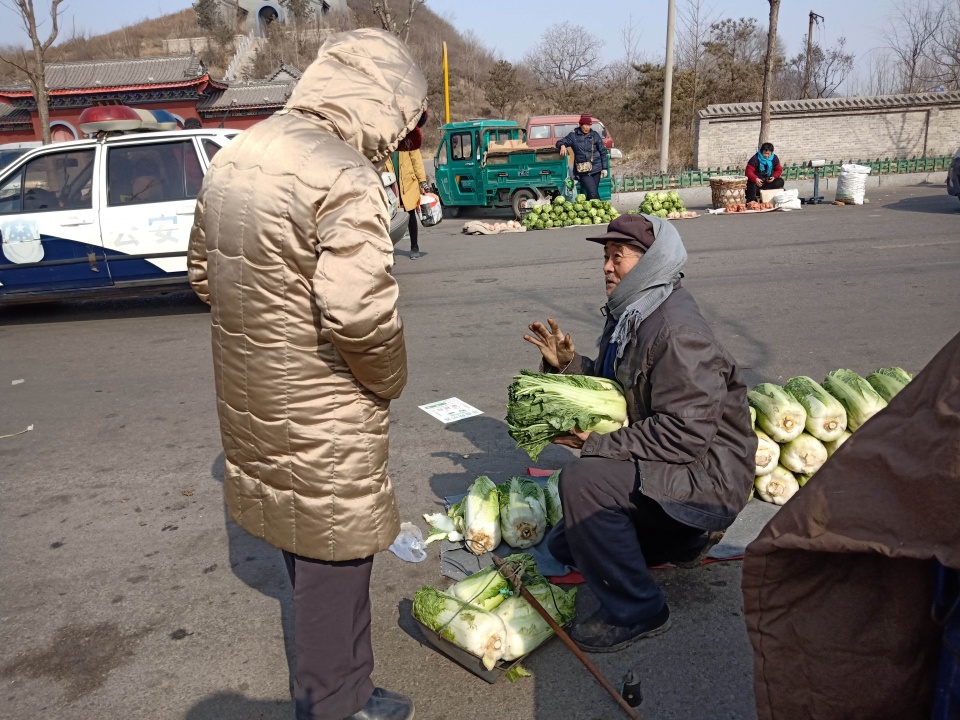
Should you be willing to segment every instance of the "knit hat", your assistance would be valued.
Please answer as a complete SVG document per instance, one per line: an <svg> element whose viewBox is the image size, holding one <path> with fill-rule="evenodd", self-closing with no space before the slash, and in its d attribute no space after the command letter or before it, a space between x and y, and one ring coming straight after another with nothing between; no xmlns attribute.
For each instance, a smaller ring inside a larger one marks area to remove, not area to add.
<svg viewBox="0 0 960 720"><path fill-rule="evenodd" d="M651 247L655 239L653 224L641 214L625 214L619 216L609 223L606 234L585 238L589 241L604 244L610 241L634 246L646 252Z"/></svg>
<svg viewBox="0 0 960 720"><path fill-rule="evenodd" d="M578 125L592 125L592 117L590 113L583 113L580 117Z"/></svg>

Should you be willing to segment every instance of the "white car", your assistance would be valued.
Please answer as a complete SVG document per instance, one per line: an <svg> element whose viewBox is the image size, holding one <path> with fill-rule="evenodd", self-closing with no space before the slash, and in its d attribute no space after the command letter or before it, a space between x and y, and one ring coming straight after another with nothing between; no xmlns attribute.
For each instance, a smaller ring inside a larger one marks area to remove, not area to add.
<svg viewBox="0 0 960 720"><path fill-rule="evenodd" d="M168 291L187 288L186 257L198 192L213 156L241 131L234 129L194 129L112 135L104 138L62 142L33 149L0 171L0 304L48 300L81 295ZM409 216L397 211L395 177L385 173L383 179L391 205L391 235L395 243L402 236Z"/></svg>
<svg viewBox="0 0 960 720"><path fill-rule="evenodd" d="M199 129L140 133L58 143L32 150L0 172L0 303L21 302L116 290L153 290L186 285L186 253L198 193L210 161L240 131Z"/></svg>

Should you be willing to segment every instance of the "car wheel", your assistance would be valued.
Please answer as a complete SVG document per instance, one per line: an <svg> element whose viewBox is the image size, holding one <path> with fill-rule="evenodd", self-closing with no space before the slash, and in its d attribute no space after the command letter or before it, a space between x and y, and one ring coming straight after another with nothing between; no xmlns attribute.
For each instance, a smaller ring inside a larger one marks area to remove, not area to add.
<svg viewBox="0 0 960 720"><path fill-rule="evenodd" d="M534 199L534 193L528 189L520 189L515 192L512 197L512 207L515 217L518 221L523 219L524 211L522 206L526 201Z"/></svg>
<svg viewBox="0 0 960 720"><path fill-rule="evenodd" d="M445 206L442 208L444 217L455 218L459 216L461 210L460 206Z"/></svg>

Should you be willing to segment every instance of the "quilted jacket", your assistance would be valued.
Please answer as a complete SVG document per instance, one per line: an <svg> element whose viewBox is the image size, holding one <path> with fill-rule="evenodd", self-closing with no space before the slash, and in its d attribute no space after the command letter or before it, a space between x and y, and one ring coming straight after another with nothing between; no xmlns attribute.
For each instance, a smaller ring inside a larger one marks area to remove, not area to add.
<svg viewBox="0 0 960 720"><path fill-rule="evenodd" d="M387 32L365 29L332 35L319 50L282 111L248 129L215 156L198 199L188 258L189 279L197 295L211 305L213 364L225 463L224 494L231 516L242 527L279 548L324 562L364 558L387 548L399 533L399 516L388 472L388 402L401 394L407 375L403 328L397 309L398 287L391 273L393 259L387 202L378 168L422 115L428 84L403 43Z"/></svg>

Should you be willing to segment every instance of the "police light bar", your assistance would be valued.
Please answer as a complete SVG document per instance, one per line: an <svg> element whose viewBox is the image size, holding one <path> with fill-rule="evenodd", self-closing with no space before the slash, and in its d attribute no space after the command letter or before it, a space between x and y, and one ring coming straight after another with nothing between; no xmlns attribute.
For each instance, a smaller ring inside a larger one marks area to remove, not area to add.
<svg viewBox="0 0 960 720"><path fill-rule="evenodd" d="M112 105L87 108L79 115L79 128L84 134L93 135L103 132L161 131L168 130L176 130L178 126L176 118L166 110L153 110L137 109L121 105Z"/></svg>
<svg viewBox="0 0 960 720"><path fill-rule="evenodd" d="M126 106L114 105L87 108L81 112L79 119L79 130L85 134L94 135L100 132L121 132L139 129L142 123L142 118L137 112Z"/></svg>

